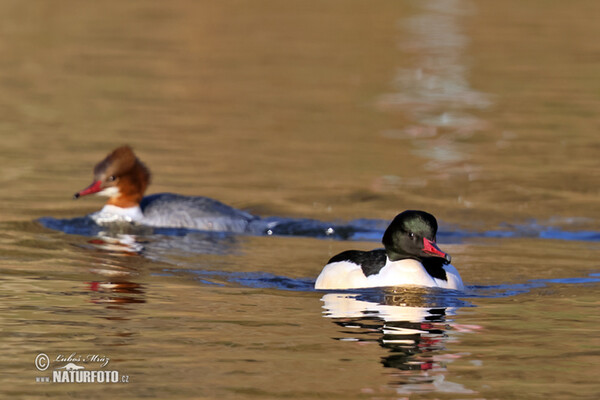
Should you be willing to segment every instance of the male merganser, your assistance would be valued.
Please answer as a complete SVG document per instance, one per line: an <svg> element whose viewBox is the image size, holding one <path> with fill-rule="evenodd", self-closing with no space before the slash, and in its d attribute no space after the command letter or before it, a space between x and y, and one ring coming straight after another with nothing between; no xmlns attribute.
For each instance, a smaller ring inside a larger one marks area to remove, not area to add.
<svg viewBox="0 0 600 400"><path fill-rule="evenodd" d="M436 243L437 222L434 216L424 211L407 210L396 216L383 235L382 242L385 248L368 251L349 250L332 257L324 267L315 284L315 289L340 289L413 285L461 290L464 288L461 278L455 267L450 264L451 256L440 250Z"/></svg>
<svg viewBox="0 0 600 400"><path fill-rule="evenodd" d="M145 225L160 227L185 228L213 231L245 232L250 222L258 218L250 214L206 197L193 197L167 193L154 194L144 197L144 193L150 181L150 171L136 156L130 146L123 146L116 149L94 167L94 180L91 185L75 194L74 199L87 195L94 194L109 197L106 205L98 212L89 215L100 225L117 221L136 222Z"/></svg>

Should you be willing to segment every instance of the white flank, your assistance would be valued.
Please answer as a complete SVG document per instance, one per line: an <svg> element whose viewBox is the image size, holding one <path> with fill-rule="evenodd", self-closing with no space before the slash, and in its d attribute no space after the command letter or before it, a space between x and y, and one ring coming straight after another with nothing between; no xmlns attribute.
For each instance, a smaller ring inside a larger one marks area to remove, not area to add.
<svg viewBox="0 0 600 400"><path fill-rule="evenodd" d="M459 274L455 267L451 265L443 266L447 274L447 281L433 278L418 260L406 259L394 262L387 259L385 266L375 275L365 276L360 266L348 261L335 262L326 265L315 282L315 288L323 290L332 289L342 289L413 285L417 286L436 287L460 290L464 288Z"/></svg>

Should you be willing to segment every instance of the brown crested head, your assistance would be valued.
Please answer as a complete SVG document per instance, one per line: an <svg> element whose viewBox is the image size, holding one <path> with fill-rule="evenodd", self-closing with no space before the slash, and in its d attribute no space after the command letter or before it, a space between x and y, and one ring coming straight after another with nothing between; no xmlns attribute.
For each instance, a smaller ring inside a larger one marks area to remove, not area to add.
<svg viewBox="0 0 600 400"><path fill-rule="evenodd" d="M114 150L94 167L94 175L96 179L100 179L104 175L109 175L120 176L134 168L137 158L130 146L125 145Z"/></svg>
<svg viewBox="0 0 600 400"><path fill-rule="evenodd" d="M94 181L90 186L75 194L75 198L95 193L109 197L107 204L114 205L120 207L132 207L139 204L150 181L150 172L146 166L137 158L130 146L122 146L114 150L94 167Z"/></svg>

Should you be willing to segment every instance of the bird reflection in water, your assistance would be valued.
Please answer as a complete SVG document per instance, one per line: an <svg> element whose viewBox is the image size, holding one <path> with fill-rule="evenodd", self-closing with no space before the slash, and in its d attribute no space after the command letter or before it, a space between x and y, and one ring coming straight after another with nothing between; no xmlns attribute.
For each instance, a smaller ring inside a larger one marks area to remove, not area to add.
<svg viewBox="0 0 600 400"><path fill-rule="evenodd" d="M92 249L96 250L94 264L90 272L99 276L101 280L95 280L87 283L87 287L93 294L91 302L99 304L106 304L110 307L120 308L127 304L145 303L145 290L142 284L134 282L133 278L139 274L136 266L138 257L145 247L138 241L135 235L123 234L111 235L102 233L87 242Z"/></svg>
<svg viewBox="0 0 600 400"><path fill-rule="evenodd" d="M390 374L391 384L399 394L432 392L474 393L462 385L445 380L446 365L454 360L467 355L463 353L453 353L446 347L448 343L457 340L456 332L471 332L477 330L478 326L459 325L453 322L451 318L459 308L470 305L456 297L456 292L414 287L412 288L395 288L335 293L328 293L322 298L325 317L332 318L334 323L344 328L341 332L345 335L335 339L343 341L359 342L375 342L389 351L381 360L382 366L395 370Z"/></svg>
<svg viewBox="0 0 600 400"><path fill-rule="evenodd" d="M148 270L148 263L156 263L173 265L179 263L182 256L189 255L194 256L200 254L234 254L239 250L238 238L232 234L220 232L207 232L182 229L151 229L147 227L128 224L112 224L107 230L97 232L93 238L87 240L84 248L92 253L94 260L90 272L100 276L102 280L90 282L87 288L96 294L92 301L98 303L124 304L129 303L144 303L144 285L133 282L140 273Z"/></svg>

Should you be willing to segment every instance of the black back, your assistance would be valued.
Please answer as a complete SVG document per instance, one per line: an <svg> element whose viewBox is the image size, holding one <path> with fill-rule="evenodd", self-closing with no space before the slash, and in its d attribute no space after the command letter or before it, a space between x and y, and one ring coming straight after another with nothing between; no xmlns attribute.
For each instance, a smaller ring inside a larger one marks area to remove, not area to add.
<svg viewBox="0 0 600 400"><path fill-rule="evenodd" d="M367 277L378 273L385 265L387 257L384 249L378 249L370 251L365 251L351 250L345 251L331 258L328 263L347 261L361 266L363 273Z"/></svg>

